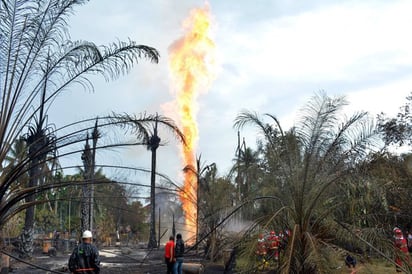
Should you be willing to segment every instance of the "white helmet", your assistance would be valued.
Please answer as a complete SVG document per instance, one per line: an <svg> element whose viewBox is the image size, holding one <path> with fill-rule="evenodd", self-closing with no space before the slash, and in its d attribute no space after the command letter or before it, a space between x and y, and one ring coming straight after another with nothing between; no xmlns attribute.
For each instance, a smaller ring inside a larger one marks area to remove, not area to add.
<svg viewBox="0 0 412 274"><path fill-rule="evenodd" d="M87 230L83 232L82 237L83 238L92 238L92 234L91 231Z"/></svg>

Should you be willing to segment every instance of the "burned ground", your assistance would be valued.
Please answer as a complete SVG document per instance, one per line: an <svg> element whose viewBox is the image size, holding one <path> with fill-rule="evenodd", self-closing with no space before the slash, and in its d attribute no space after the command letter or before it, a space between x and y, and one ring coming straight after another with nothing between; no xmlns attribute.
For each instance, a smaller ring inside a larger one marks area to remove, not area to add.
<svg viewBox="0 0 412 274"><path fill-rule="evenodd" d="M101 264L101 274L115 274L119 273L126 274L156 274L165 272L166 268L163 259L163 249L149 250L133 246L125 246L123 247L108 247L100 248ZM45 273L68 273L67 264L70 254L70 250L57 250L55 254L52 253L48 254L43 253L42 250L37 250L31 260L22 261L18 258L10 258L10 273L30 274ZM220 273L224 273L224 269L223 265L217 264L212 264L192 254L188 254L188 257L184 259L186 263L201 264L204 266L204 273L216 274Z"/></svg>

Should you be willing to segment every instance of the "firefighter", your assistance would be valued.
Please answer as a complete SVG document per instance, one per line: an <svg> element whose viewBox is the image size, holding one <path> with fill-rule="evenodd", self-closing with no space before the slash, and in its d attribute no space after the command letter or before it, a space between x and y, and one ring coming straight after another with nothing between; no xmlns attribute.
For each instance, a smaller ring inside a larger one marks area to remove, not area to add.
<svg viewBox="0 0 412 274"><path fill-rule="evenodd" d="M279 258L279 250L280 240L279 236L276 235L275 231L271 231L269 236L268 239L269 257L270 258L274 259L276 262Z"/></svg>
<svg viewBox="0 0 412 274"><path fill-rule="evenodd" d="M264 267L268 264L266 259L267 253L267 247L265 238L263 234L261 233L259 236L256 249L256 253L259 266L259 269L264 269Z"/></svg>
<svg viewBox="0 0 412 274"><path fill-rule="evenodd" d="M407 241L402 232L401 229L400 229L396 227L394 230L394 238L395 254L396 272L402 272L401 268L403 265L403 261L408 260L408 250Z"/></svg>
<svg viewBox="0 0 412 274"><path fill-rule="evenodd" d="M291 235L291 231L289 229L285 229L283 234L282 230L281 233L280 231L278 238L279 236L279 249L285 251L287 247L288 243L288 239L289 239Z"/></svg>
<svg viewBox="0 0 412 274"><path fill-rule="evenodd" d="M69 259L69 269L72 273L81 274L100 274L100 261L99 252L96 246L92 244L92 235L91 231L87 230L82 233L82 243L75 247Z"/></svg>

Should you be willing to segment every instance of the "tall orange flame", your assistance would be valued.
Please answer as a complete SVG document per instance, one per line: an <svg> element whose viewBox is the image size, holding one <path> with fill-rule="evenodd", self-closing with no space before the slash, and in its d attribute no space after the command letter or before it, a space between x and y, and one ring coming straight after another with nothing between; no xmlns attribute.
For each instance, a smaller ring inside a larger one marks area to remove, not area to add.
<svg viewBox="0 0 412 274"><path fill-rule="evenodd" d="M187 145L182 148L182 155L183 165L191 167L184 174L184 179L183 190L180 195L180 199L182 203L185 217L185 224L188 238L194 235L194 229L196 228L197 212L197 176L195 152L198 139L198 131L196 119L196 115L198 110L197 99L200 93L206 92L213 77L212 73L214 61L213 55L215 46L210 36L210 28L211 24L209 8L207 5L203 8L195 9L191 11L190 15L183 23L185 34L171 45L169 49L169 63L176 95L176 99L180 125L186 139Z"/></svg>

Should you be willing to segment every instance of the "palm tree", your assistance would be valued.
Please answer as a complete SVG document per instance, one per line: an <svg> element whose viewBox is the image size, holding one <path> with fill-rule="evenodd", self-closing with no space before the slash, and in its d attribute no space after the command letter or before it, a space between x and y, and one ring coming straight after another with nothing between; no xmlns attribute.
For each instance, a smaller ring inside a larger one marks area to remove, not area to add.
<svg viewBox="0 0 412 274"><path fill-rule="evenodd" d="M142 140L142 144L147 146L147 149L151 151L151 168L150 201L151 205L150 224L150 230L149 235L148 248L154 248L159 246L156 240L155 221L155 194L156 162L157 160L156 155L156 151L161 144L161 140L158 134L158 127L160 126L172 132L173 136L185 145L186 144L185 139L183 134L174 122L174 121L166 117L161 116L157 114L155 116L151 115L138 118L130 115L125 114L123 115L114 115L113 121L123 127L131 127L132 132L135 134L138 140Z"/></svg>
<svg viewBox="0 0 412 274"><path fill-rule="evenodd" d="M259 195L260 191L259 192L261 178L263 173L260 167L261 163L260 158L260 150L253 151L252 148L246 146L245 140L243 141L241 146L238 147L237 152L237 157L235 160L235 164L232 168L230 172L232 174L236 174L236 185L238 189L238 200L243 201L251 199ZM247 219L252 218L253 214L253 204L247 204L242 210L243 214L243 218Z"/></svg>
<svg viewBox="0 0 412 274"><path fill-rule="evenodd" d="M347 103L343 97L331 98L324 93L319 93L314 96L302 110L302 115L296 127L285 133L276 117L269 114L265 115L271 119L269 123L265 123L261 117L255 113L245 111L239 114L235 122L236 127L241 128L249 124L256 126L263 135L266 155L266 170L271 178L264 183L272 183L269 199L277 201L269 215L258 220L261 227L289 228L292 232L281 268L282 273L329 273L328 264L326 264L334 250L333 246L339 231L344 230L334 218L334 214L339 208L341 204L337 202L339 193L332 191L348 178L356 175L357 164L365 158L365 154L375 142L377 136L373 126L365 112L355 114L346 120L340 119L342 109Z"/></svg>
<svg viewBox="0 0 412 274"><path fill-rule="evenodd" d="M151 212L150 217L150 231L148 244L148 248L154 248L158 246L156 239L155 222L156 207L155 204L155 193L156 165L156 161L157 157L156 151L160 144L161 139L158 135L158 128L157 115L156 117L155 124L153 129L153 133L148 141L147 149L151 151L151 176L150 199Z"/></svg>
<svg viewBox="0 0 412 274"><path fill-rule="evenodd" d="M47 126L45 111L44 107L47 88L47 78L45 78L40 100L40 109L38 115L33 116L34 120L34 125L30 125L28 134L25 137L28 149L29 169L29 179L28 188L36 188L44 179L47 173L43 173L44 169L43 167L46 166L46 160L48 155L52 155L52 158L56 158L54 154L56 153L56 139L53 133L53 129ZM31 257L33 252L34 219L35 207L31 206L26 209L25 219L25 223L21 237L22 239L22 252L23 256ZM33 203L37 197L34 193L25 198L27 204Z"/></svg>
<svg viewBox="0 0 412 274"><path fill-rule="evenodd" d="M11 172L0 175L0 227L13 215L36 202L31 198L33 193L41 191L34 181L24 191L14 192L9 191L14 183L31 169L33 180L42 175L35 172L37 166L46 160L44 156L60 146L52 143L55 134L53 130L49 130L44 120L45 115L43 111L51 105L55 97L75 84L79 84L85 88L93 89L92 83L86 78L91 74L101 74L108 80L116 78L122 74L127 73L140 58L145 58L153 62L158 62L159 55L156 49L143 45L139 45L132 41L114 43L110 45L99 47L89 41L71 41L68 32L68 17L72 14L75 7L88 2L84 0L60 0L38 1L16 0L1 0L0 5L0 88L1 92L0 103L0 165L4 166L13 144L30 128L27 140L30 144L28 158L15 166ZM40 106L34 103L38 97L42 97ZM22 204L17 203L27 198L26 202Z"/></svg>
<svg viewBox="0 0 412 274"><path fill-rule="evenodd" d="M92 147L90 148L89 142L89 138L88 134L87 134L85 147L82 154L82 158L84 169L84 177L85 181L91 184L84 184L83 187L82 205L81 212L81 231L89 230L93 231L93 222L94 200L94 186L95 168L96 148L97 142L100 136L98 128L98 123L96 119L94 128L92 132Z"/></svg>
<svg viewBox="0 0 412 274"><path fill-rule="evenodd" d="M81 231L90 230L90 222L91 200L90 202L91 196L91 188L90 190L91 185L86 183L82 186L81 207L80 213L81 217ZM82 158L84 170L83 174L85 182L90 182L90 176L93 171L94 174L94 167L92 171L92 156L91 149L89 143L89 138L87 134L86 142L81 158Z"/></svg>
<svg viewBox="0 0 412 274"><path fill-rule="evenodd" d="M199 185L198 210L199 219L198 223L199 229L199 239L195 239L199 241L200 239L205 240L205 256L212 261L215 261L219 258L221 258L227 241L224 240L224 229L222 225L222 221L225 217L228 211L232 208L235 197L230 195L230 194L235 192L235 188L227 178L222 178L217 176L218 171L216 166L214 163L206 166L205 172L200 179L201 183Z"/></svg>

